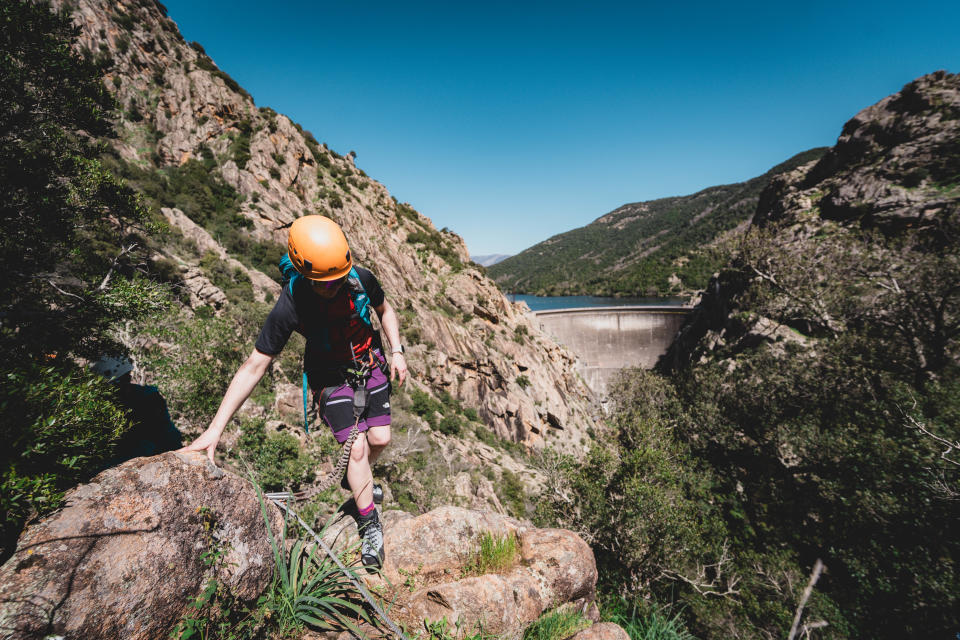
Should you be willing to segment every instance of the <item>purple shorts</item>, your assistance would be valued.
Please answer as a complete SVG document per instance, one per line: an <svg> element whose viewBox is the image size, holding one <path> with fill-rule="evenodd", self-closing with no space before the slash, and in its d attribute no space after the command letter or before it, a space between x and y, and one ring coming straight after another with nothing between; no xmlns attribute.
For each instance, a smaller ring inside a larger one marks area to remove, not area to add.
<svg viewBox="0 0 960 640"><path fill-rule="evenodd" d="M381 367L375 367L366 381L366 388L368 392L367 406L358 423L358 430L363 433L370 427L388 426L391 422L390 403L390 382ZM337 441L341 444L346 441L354 424L353 391L349 384L343 383L335 388L320 408L323 420L332 431ZM382 353L378 350L374 352L379 362L385 362ZM319 401L321 393L316 393L315 398Z"/></svg>

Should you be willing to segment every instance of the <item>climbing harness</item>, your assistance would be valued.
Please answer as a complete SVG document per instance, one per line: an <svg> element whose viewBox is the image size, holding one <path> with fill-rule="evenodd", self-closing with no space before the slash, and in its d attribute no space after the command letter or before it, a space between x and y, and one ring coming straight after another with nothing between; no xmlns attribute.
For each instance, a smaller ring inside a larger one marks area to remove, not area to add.
<svg viewBox="0 0 960 640"><path fill-rule="evenodd" d="M353 364L342 370L347 383L353 390L353 410L355 421L343 446L335 467L321 483L305 491L291 494L298 502L308 500L324 491L341 479L349 463L350 452L355 441L359 434L359 421L366 410L369 397L369 393L366 387L366 381L373 369L379 365L372 351L368 349L366 362L359 360L354 353ZM321 409L331 394L338 386L324 388L321 393L320 405ZM355 347L351 341L350 346L352 353Z"/></svg>

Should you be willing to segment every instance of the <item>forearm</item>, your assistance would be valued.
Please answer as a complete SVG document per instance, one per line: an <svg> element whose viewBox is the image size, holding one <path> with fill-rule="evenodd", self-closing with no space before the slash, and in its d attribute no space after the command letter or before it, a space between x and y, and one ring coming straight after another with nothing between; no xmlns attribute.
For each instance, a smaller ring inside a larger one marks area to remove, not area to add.
<svg viewBox="0 0 960 640"><path fill-rule="evenodd" d="M384 303L384 312L380 318L384 332L392 348L396 349L402 345L401 341L399 327L399 319L395 311L389 304Z"/></svg>
<svg viewBox="0 0 960 640"><path fill-rule="evenodd" d="M250 358L238 369L227 390L217 412L210 425L210 429L214 429L218 435L222 433L229 421L250 395L263 376L272 358L260 355L267 360Z"/></svg>

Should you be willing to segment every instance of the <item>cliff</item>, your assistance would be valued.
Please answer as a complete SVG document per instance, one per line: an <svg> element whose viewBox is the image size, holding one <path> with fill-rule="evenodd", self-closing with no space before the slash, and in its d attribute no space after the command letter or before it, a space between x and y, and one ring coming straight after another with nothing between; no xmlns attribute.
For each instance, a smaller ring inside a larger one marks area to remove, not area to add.
<svg viewBox="0 0 960 640"><path fill-rule="evenodd" d="M699 306L672 349L661 362L661 368L670 369L713 357L731 357L762 342L801 342L836 336L847 330L882 324L900 332L904 353L896 353L924 376L958 358L948 347L956 322L956 232L960 217L960 76L941 71L913 80L899 92L861 111L845 124L837 142L819 161L808 163L774 178L760 196L757 210L737 258L710 283Z"/></svg>
<svg viewBox="0 0 960 640"><path fill-rule="evenodd" d="M176 170L195 171L234 190L232 220L225 230L193 213L190 206L205 194L182 193L169 196L169 185L155 188L156 199L170 198L164 214L171 225L202 250L193 254L172 241L158 248L155 262L167 265L169 278L186 288L189 307L224 306L229 298L200 263L211 251L217 260L247 275L257 300L271 300L280 289L271 280L274 270L265 260L261 273L252 265L247 246L277 257L291 222L300 215L317 213L330 216L344 226L358 263L377 273L392 304L401 312L404 338L414 380L434 392L447 392L472 409L502 438L540 447L547 432L565 431L557 444L574 447L592 423L590 392L573 373L573 356L552 342L470 262L463 240L451 231L435 229L429 219L391 197L387 189L355 166L354 155L340 156L286 116L260 106L195 43L187 44L161 4L148 0L117 2L85 0L54 5L71 11L80 31L79 46L104 64L106 82L122 109L117 138L110 142L134 186L149 185ZM226 230L235 239L232 243L221 240Z"/></svg>

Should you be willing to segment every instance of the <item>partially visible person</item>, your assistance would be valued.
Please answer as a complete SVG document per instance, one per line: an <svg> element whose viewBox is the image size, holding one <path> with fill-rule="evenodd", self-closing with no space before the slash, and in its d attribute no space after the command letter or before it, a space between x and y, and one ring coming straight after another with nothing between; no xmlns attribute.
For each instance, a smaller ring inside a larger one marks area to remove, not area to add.
<svg viewBox="0 0 960 640"><path fill-rule="evenodd" d="M116 454L108 466L112 466L133 458L156 455L168 451L177 450L183 446L182 435L171 419L166 402L156 386L133 384L131 376L134 364L128 357L104 356L92 365L92 370L105 378L117 387L117 395L122 406L128 411L132 426L121 438L118 444Z"/></svg>

